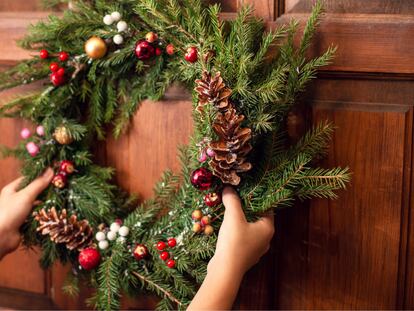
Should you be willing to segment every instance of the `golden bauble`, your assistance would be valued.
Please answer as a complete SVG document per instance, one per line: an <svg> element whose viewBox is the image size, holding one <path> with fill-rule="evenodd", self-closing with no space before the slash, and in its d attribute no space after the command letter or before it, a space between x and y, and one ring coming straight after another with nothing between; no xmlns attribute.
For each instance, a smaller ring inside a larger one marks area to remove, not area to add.
<svg viewBox="0 0 414 311"><path fill-rule="evenodd" d="M67 145L73 142L73 139L67 128L64 126L60 126L55 129L53 136L56 141L60 144L65 145Z"/></svg>
<svg viewBox="0 0 414 311"><path fill-rule="evenodd" d="M107 46L104 40L98 37L94 36L92 37L86 41L85 46L85 51L88 56L92 59L99 59L105 56L105 55L107 51Z"/></svg>
<svg viewBox="0 0 414 311"><path fill-rule="evenodd" d="M214 228L210 225L206 225L204 228L204 234L208 236L212 235L214 232Z"/></svg>

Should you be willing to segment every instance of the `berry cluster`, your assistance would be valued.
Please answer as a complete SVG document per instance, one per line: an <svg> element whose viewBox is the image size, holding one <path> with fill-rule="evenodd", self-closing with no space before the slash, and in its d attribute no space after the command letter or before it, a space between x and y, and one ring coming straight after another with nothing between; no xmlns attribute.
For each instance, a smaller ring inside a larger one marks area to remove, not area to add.
<svg viewBox="0 0 414 311"><path fill-rule="evenodd" d="M128 26L126 22L120 19L122 18L121 13L115 11L110 14L105 15L103 18L103 22L104 24L109 26L114 24L115 22L116 24L116 28L118 32L118 34L114 35L113 40L113 42L117 45L121 45L124 41L124 37L120 34L127 31L128 30Z"/></svg>
<svg viewBox="0 0 414 311"><path fill-rule="evenodd" d="M95 237L98 242L98 247L103 250L107 249L109 246L109 241L113 241L117 239L117 236L119 241L123 242L129 234L129 229L127 226L123 226L122 224L122 220L118 219L110 225L109 229L105 228L96 233Z"/></svg>
<svg viewBox="0 0 414 311"><path fill-rule="evenodd" d="M74 166L73 162L72 162L68 160L65 160L61 161L58 167L58 172L53 178L51 182L56 188L61 189L65 188L67 184L67 176L73 174L75 170L75 166Z"/></svg>
<svg viewBox="0 0 414 311"><path fill-rule="evenodd" d="M34 141L30 141L26 143L26 149L30 156L35 157L40 151L40 146ZM40 137L40 144L44 144L41 138L45 135L45 130L43 126L40 125L36 127L36 133L38 137L39 139ZM32 135L31 131L27 128L23 128L20 133L21 138L25 140L29 139ZM38 140L37 138L34 139Z"/></svg>
<svg viewBox="0 0 414 311"><path fill-rule="evenodd" d="M175 260L171 258L171 254L167 251L166 252L167 245L169 248L173 248L175 247L177 243L175 238L169 238L166 243L163 241L159 241L156 245L156 247L160 253L160 257L166 264L169 268L174 268L176 263Z"/></svg>
<svg viewBox="0 0 414 311"><path fill-rule="evenodd" d="M49 66L50 72L51 70L50 80L54 86L60 86L64 84L66 82L65 69L64 67L60 66L58 62L52 62ZM62 63L66 62L69 58L69 54L64 51L60 51L57 55L58 60ZM48 51L44 49L40 51L40 58L43 59L48 59L50 55Z"/></svg>
<svg viewBox="0 0 414 311"><path fill-rule="evenodd" d="M214 229L211 225L211 219L209 215L205 215L202 211L197 209L192 212L192 218L194 221L193 228L193 232L198 233L203 233L208 236L212 235L214 233Z"/></svg>
<svg viewBox="0 0 414 311"><path fill-rule="evenodd" d="M145 39L141 40L136 43L135 49L135 53L138 59L143 60L148 60L154 57L154 56L158 56L162 55L165 42L159 38L157 34L153 32L146 33ZM165 48L166 53L169 55L174 55L174 47L172 44L168 44Z"/></svg>

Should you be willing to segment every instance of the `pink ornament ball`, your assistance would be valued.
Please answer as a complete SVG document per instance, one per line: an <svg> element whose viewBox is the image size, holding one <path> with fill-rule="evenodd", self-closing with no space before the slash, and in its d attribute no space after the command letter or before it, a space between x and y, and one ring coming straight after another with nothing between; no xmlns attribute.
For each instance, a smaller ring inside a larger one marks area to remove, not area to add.
<svg viewBox="0 0 414 311"><path fill-rule="evenodd" d="M30 137L31 136L31 132L28 128L24 128L22 129L20 134L23 139L26 139Z"/></svg>
<svg viewBox="0 0 414 311"><path fill-rule="evenodd" d="M199 157L198 160L200 163L204 163L207 159L207 156L205 152L202 152Z"/></svg>
<svg viewBox="0 0 414 311"><path fill-rule="evenodd" d="M39 152L40 150L38 144L37 146L34 142L30 142L26 144L26 149L28 152L32 157L36 156Z"/></svg>
<svg viewBox="0 0 414 311"><path fill-rule="evenodd" d="M208 156L210 157L214 157L215 153L213 149L209 148L207 148L207 152L206 150Z"/></svg>
<svg viewBox="0 0 414 311"><path fill-rule="evenodd" d="M38 127L37 125L36 131L37 135L43 137L45 134L45 130L43 126L39 125Z"/></svg>

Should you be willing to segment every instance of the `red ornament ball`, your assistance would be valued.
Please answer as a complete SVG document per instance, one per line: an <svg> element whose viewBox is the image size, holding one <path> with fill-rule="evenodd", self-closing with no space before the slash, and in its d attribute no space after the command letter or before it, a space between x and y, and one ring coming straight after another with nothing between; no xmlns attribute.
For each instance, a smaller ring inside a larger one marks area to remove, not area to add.
<svg viewBox="0 0 414 311"><path fill-rule="evenodd" d="M174 247L177 245L176 239L174 238L169 238L167 242L169 247L173 248Z"/></svg>
<svg viewBox="0 0 414 311"><path fill-rule="evenodd" d="M213 192L205 195L204 200L205 204L209 207L214 207L218 205L222 202L221 197L221 195L215 192Z"/></svg>
<svg viewBox="0 0 414 311"><path fill-rule="evenodd" d="M144 40L145 41L141 41L137 42L135 49L135 53L139 60L147 60L154 56L155 52L155 50L153 46L148 42Z"/></svg>
<svg viewBox="0 0 414 311"><path fill-rule="evenodd" d="M166 247L166 243L162 241L161 241L157 243L156 247L159 251L163 251Z"/></svg>
<svg viewBox="0 0 414 311"><path fill-rule="evenodd" d="M134 249L133 252L134 257L138 260L140 260L146 258L149 254L148 250L146 246L142 244L137 244Z"/></svg>
<svg viewBox="0 0 414 311"><path fill-rule="evenodd" d="M160 254L160 258L164 261L166 261L169 257L170 256L168 252L165 251Z"/></svg>
<svg viewBox="0 0 414 311"><path fill-rule="evenodd" d="M156 56L158 56L162 55L162 49L158 48L156 48L155 51Z"/></svg>
<svg viewBox="0 0 414 311"><path fill-rule="evenodd" d="M171 259L169 259L166 263L166 265L170 268L174 268L175 266L175 260Z"/></svg>
<svg viewBox="0 0 414 311"><path fill-rule="evenodd" d="M51 182L55 187L59 189L63 189L66 185L67 184L67 180L66 175L65 175L61 173L57 173L53 178Z"/></svg>
<svg viewBox="0 0 414 311"><path fill-rule="evenodd" d="M166 47L166 53L169 55L173 55L175 51L175 48L173 44L168 44Z"/></svg>
<svg viewBox="0 0 414 311"><path fill-rule="evenodd" d="M66 80L64 75L60 75L58 69L58 72L55 72L50 75L50 80L54 86L59 86L63 85L66 81ZM63 69L62 67L61 69Z"/></svg>
<svg viewBox="0 0 414 311"><path fill-rule="evenodd" d="M205 168L198 168L192 173L190 181L194 187L202 191L207 190L212 186L213 179L213 175L210 170L209 170Z"/></svg>
<svg viewBox="0 0 414 311"><path fill-rule="evenodd" d="M61 173L64 173L69 175L73 173L75 169L73 162L72 162L68 160L63 160L60 164L60 165L59 169Z"/></svg>
<svg viewBox="0 0 414 311"><path fill-rule="evenodd" d="M187 53L185 55L185 60L191 63L195 63L198 59L198 51L196 47L191 47L187 49Z"/></svg>
<svg viewBox="0 0 414 311"><path fill-rule="evenodd" d="M42 49L39 54L40 58L43 59L47 59L49 56L49 54L47 50L46 49Z"/></svg>
<svg viewBox="0 0 414 311"><path fill-rule="evenodd" d="M57 72L59 69L59 64L55 62L53 62L49 65L49 69L53 72Z"/></svg>
<svg viewBox="0 0 414 311"><path fill-rule="evenodd" d="M86 270L91 270L95 268L99 265L101 256L100 255L99 251L94 248L87 248L83 250L82 250L79 255L78 257L78 261L82 268Z"/></svg>
<svg viewBox="0 0 414 311"><path fill-rule="evenodd" d="M203 216L201 220L201 224L204 226L209 225L211 221L209 216Z"/></svg>
<svg viewBox="0 0 414 311"><path fill-rule="evenodd" d="M60 61L64 62L68 60L69 56L70 55L66 52L64 51L60 51L58 56Z"/></svg>
<svg viewBox="0 0 414 311"><path fill-rule="evenodd" d="M58 73L56 74L63 77L65 74L65 69L63 68L59 68L56 73Z"/></svg>

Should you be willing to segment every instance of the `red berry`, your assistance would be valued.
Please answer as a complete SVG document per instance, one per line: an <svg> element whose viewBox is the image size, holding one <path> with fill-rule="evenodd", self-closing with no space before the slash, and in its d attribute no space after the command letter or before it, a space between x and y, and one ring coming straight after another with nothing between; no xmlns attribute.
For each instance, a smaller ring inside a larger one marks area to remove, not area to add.
<svg viewBox="0 0 414 311"><path fill-rule="evenodd" d="M87 248L83 250L82 250L79 255L78 257L78 261L82 268L86 270L91 270L95 268L99 265L100 259L101 257L99 251L94 248Z"/></svg>
<svg viewBox="0 0 414 311"><path fill-rule="evenodd" d="M144 40L145 41L141 41L137 42L135 49L135 53L139 60L145 60L149 59L154 56L155 52L155 50L153 46L148 42Z"/></svg>
<svg viewBox="0 0 414 311"><path fill-rule="evenodd" d="M58 74L58 72L57 72L50 74L50 80L54 86L60 86L64 84L65 82L65 77Z"/></svg>
<svg viewBox="0 0 414 311"><path fill-rule="evenodd" d="M158 242L156 246L159 251L163 251L166 247L166 243L162 241Z"/></svg>
<svg viewBox="0 0 414 311"><path fill-rule="evenodd" d="M208 216L203 216L201 220L201 224L204 226L209 225L210 223L210 217Z"/></svg>
<svg viewBox="0 0 414 311"><path fill-rule="evenodd" d="M210 188L213 182L213 175L210 170L209 170L205 168L200 168L193 171L193 172L190 180L193 186L198 189L202 191L207 190Z"/></svg>
<svg viewBox="0 0 414 311"><path fill-rule="evenodd" d="M171 259L169 259L166 263L166 265L170 268L174 268L175 266L175 260Z"/></svg>
<svg viewBox="0 0 414 311"><path fill-rule="evenodd" d="M63 189L66 185L67 184L67 180L66 175L65 175L61 173L57 173L53 178L51 182L55 187L59 189Z"/></svg>
<svg viewBox="0 0 414 311"><path fill-rule="evenodd" d="M63 51L59 52L59 56L58 56L60 61L64 62L68 60L69 56L70 55L66 52Z"/></svg>
<svg viewBox="0 0 414 311"><path fill-rule="evenodd" d="M169 257L170 256L168 252L165 251L160 254L160 258L164 261L166 261Z"/></svg>
<svg viewBox="0 0 414 311"><path fill-rule="evenodd" d="M63 68L59 68L57 71L57 73L58 75L63 77L65 74L65 69Z"/></svg>
<svg viewBox="0 0 414 311"><path fill-rule="evenodd" d="M177 243L175 238L169 238L167 244L168 242L168 246L172 248L176 246Z"/></svg>
<svg viewBox="0 0 414 311"><path fill-rule="evenodd" d="M59 64L55 62L52 62L49 67L49 69L53 72L57 72L59 68Z"/></svg>
<svg viewBox="0 0 414 311"><path fill-rule="evenodd" d="M41 59L47 59L49 55L48 51L44 49L41 50L39 55Z"/></svg>
<svg viewBox="0 0 414 311"><path fill-rule="evenodd" d="M187 53L185 54L185 58L188 62L193 63L195 63L198 59L198 52L196 47L191 47L187 49Z"/></svg>
<svg viewBox="0 0 414 311"><path fill-rule="evenodd" d="M205 195L204 200L205 204L209 207L214 207L220 204L221 202L221 198L220 194L216 193L217 192L213 192Z"/></svg>
<svg viewBox="0 0 414 311"><path fill-rule="evenodd" d="M162 55L162 49L158 48L156 48L155 51L156 56L158 56Z"/></svg>
<svg viewBox="0 0 414 311"><path fill-rule="evenodd" d="M146 246L142 244L137 244L134 249L133 252L134 257L138 260L139 260L143 259L149 255L149 254L148 250Z"/></svg>
<svg viewBox="0 0 414 311"><path fill-rule="evenodd" d="M168 44L166 47L166 51L168 55L173 55L175 51L174 51L175 49L173 44Z"/></svg>
<svg viewBox="0 0 414 311"><path fill-rule="evenodd" d="M75 170L73 162L72 162L68 160L63 160L60 164L60 169L59 167L60 172L67 174L72 174L74 171Z"/></svg>

